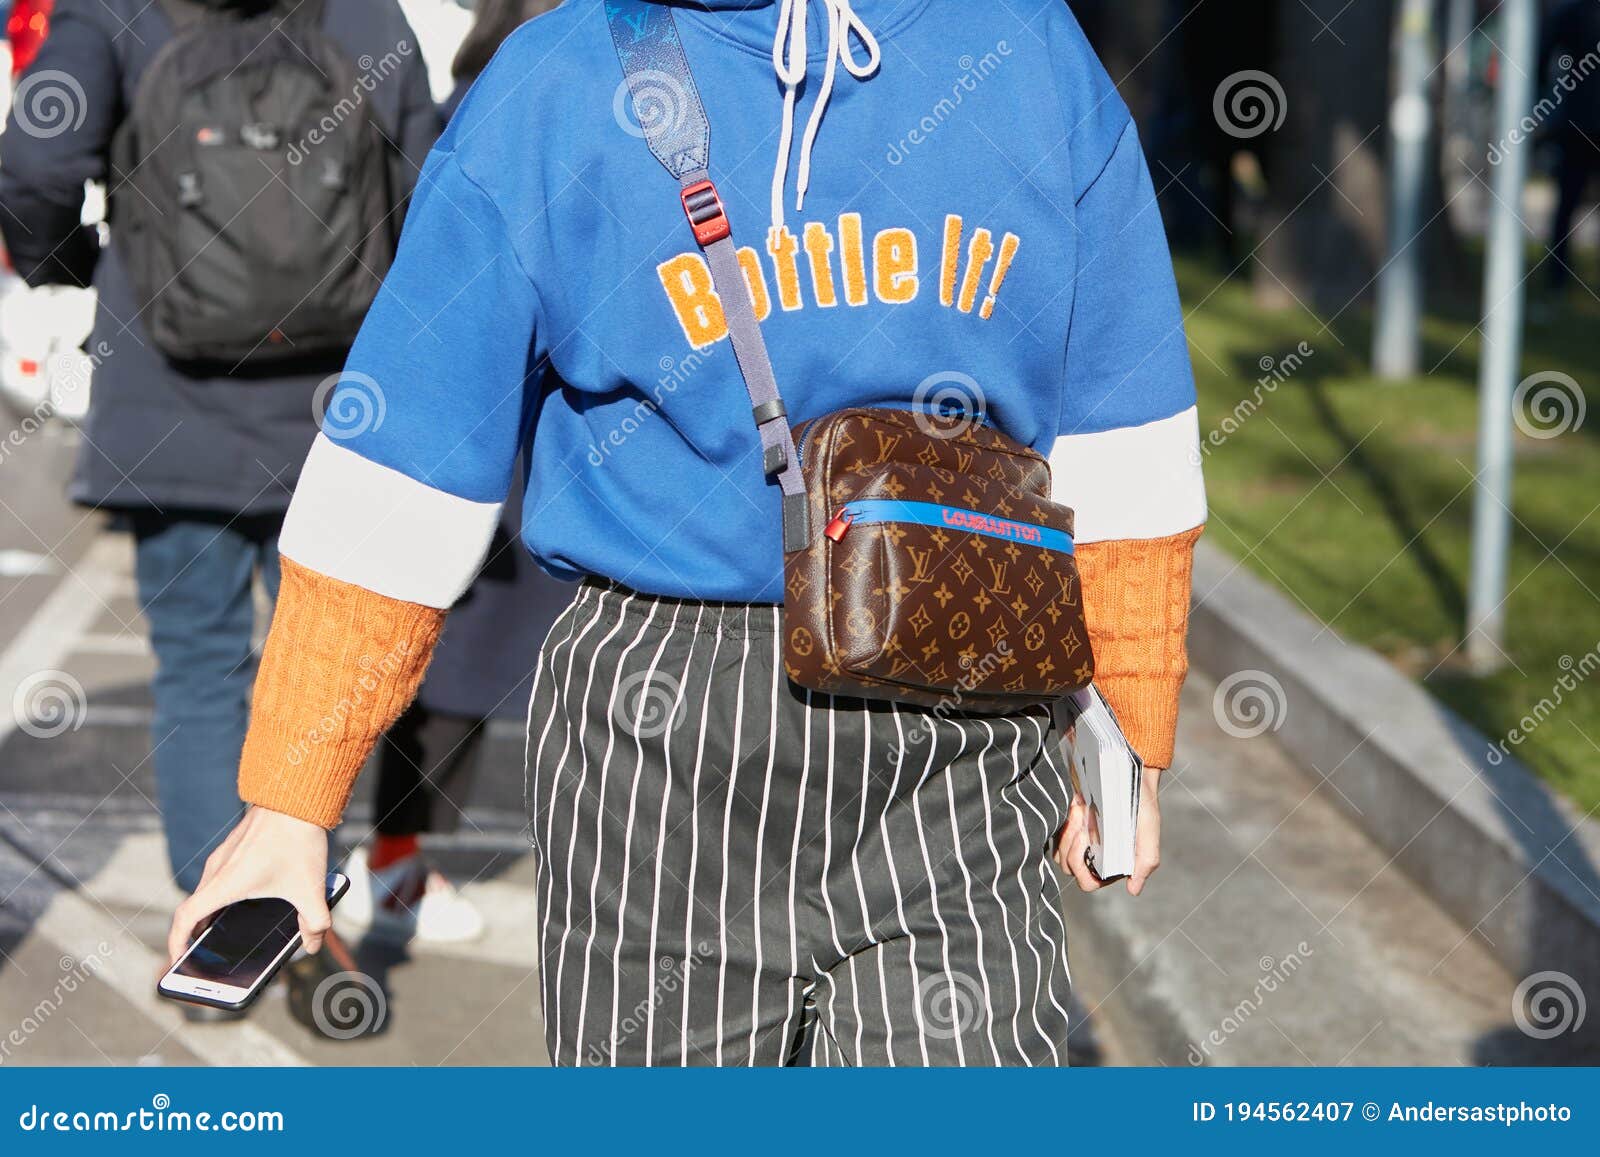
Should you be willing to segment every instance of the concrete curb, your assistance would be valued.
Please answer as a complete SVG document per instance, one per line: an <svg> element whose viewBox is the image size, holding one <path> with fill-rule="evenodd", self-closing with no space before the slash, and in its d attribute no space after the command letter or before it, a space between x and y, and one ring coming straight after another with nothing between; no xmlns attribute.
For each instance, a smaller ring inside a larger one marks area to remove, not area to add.
<svg viewBox="0 0 1600 1157"><path fill-rule="evenodd" d="M1596 1013L1579 1026L1574 1044L1600 1042L1600 824L1562 799L1529 771L1372 651L1346 642L1221 551L1202 542L1196 558L1190 648L1193 663L1219 680L1213 708L1225 726L1270 737L1327 782L1358 825L1447 912L1486 942L1492 953L1520 979L1527 976L1534 1017L1550 1015L1560 991L1575 1011L1593 1002ZM1544 972L1564 973L1564 977L1534 978Z"/></svg>

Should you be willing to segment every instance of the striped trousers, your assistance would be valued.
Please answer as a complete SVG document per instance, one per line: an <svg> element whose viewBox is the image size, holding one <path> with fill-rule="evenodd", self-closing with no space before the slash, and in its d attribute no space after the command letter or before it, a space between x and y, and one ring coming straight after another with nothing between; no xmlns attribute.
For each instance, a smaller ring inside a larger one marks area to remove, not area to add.
<svg viewBox="0 0 1600 1157"><path fill-rule="evenodd" d="M1069 790L1045 708L1004 716L974 716L808 693L783 677L779 607L656 598L590 582L556 623L541 653L529 717L527 798L538 876L542 1008L550 1053L556 1064L968 1065L1065 1064L1069 982L1058 878L1049 857L1050 841L1065 820Z"/></svg>

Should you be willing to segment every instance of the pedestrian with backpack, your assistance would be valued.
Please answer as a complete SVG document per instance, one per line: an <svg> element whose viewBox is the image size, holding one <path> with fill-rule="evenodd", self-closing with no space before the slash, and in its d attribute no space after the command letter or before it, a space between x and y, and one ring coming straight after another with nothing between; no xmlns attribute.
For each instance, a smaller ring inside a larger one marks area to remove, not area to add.
<svg viewBox="0 0 1600 1157"><path fill-rule="evenodd" d="M58 0L48 37L29 71L29 100L13 107L0 148L0 227L16 269L32 284L94 285L99 305L89 345L97 367L71 498L124 517L135 537L138 592L156 658L152 755L172 874L187 891L198 886L207 860L242 811L232 778L245 733L253 672L254 582L278 591L278 533L302 463L321 424L331 438L349 431L338 410L323 422L325 395L392 260L404 205L439 125L413 34L393 0ZM110 245L79 223L86 181L107 183Z"/></svg>
<svg viewBox="0 0 1600 1157"><path fill-rule="evenodd" d="M445 616L489 542L519 454L527 465L522 539L548 571L583 583L539 653L528 719L528 812L538 875L543 1023L557 1064L1064 1064L1069 982L1055 853L1092 890L1082 802L1072 798L1049 706L1094 679L1147 766L1133 894L1157 866L1159 770L1172 766L1194 543L1205 517L1195 401L1179 303L1150 178L1128 112L1061 0L572 0L513 33L462 103L426 166L399 253L350 357L340 400L386 399L386 421L349 440L317 439L282 538L284 578L239 778L249 809L170 930L174 956L204 916L245 895L288 897L311 943L325 932L325 840L372 745L413 695ZM365 705L326 725L319 705L354 697Z"/></svg>

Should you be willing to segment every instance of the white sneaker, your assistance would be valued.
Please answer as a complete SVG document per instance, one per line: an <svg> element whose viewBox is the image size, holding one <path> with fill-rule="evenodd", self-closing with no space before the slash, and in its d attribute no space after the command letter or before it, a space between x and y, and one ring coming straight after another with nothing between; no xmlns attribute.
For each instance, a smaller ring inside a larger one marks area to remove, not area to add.
<svg viewBox="0 0 1600 1157"><path fill-rule="evenodd" d="M397 942L460 943L476 940L484 933L485 923L480 911L443 874L432 868L416 853L375 872L368 867L368 849L359 847L350 857L344 869L352 882L347 894L334 910L340 922L352 927L365 928L376 938Z"/></svg>

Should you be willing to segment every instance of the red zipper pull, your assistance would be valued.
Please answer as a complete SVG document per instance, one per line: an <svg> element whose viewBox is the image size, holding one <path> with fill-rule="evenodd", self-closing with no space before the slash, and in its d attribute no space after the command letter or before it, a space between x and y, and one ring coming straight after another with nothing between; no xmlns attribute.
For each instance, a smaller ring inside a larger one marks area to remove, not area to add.
<svg viewBox="0 0 1600 1157"><path fill-rule="evenodd" d="M841 507L826 527L824 532L826 537L836 542L841 541L854 520L854 515L845 507Z"/></svg>

